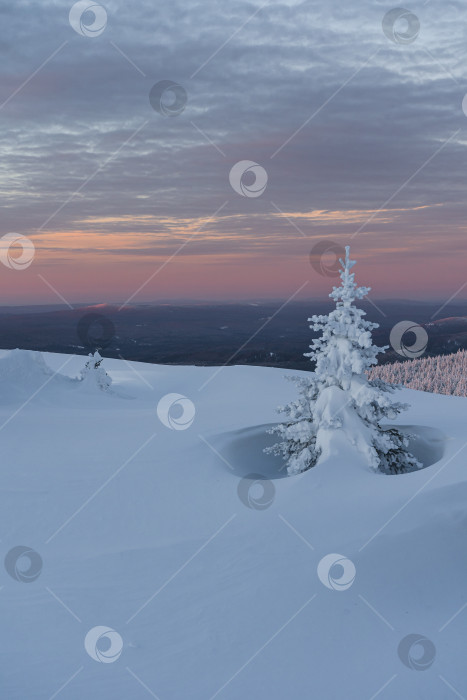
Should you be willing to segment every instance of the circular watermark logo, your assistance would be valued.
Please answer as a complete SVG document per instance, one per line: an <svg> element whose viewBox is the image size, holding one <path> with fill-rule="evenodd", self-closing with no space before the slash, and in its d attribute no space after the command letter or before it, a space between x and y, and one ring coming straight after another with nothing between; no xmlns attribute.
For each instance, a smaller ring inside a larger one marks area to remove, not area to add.
<svg viewBox="0 0 467 700"><path fill-rule="evenodd" d="M25 583L29 583L34 581L40 576L43 564L41 556L36 551L29 547L25 546L16 546L9 551L5 557L4 563L7 573L15 580Z"/></svg>
<svg viewBox="0 0 467 700"><path fill-rule="evenodd" d="M229 181L231 186L236 193L244 197L253 198L261 196L264 192L267 186L268 176L266 171L262 166L255 162L248 160L243 160L236 163L231 169L229 175Z"/></svg>
<svg viewBox="0 0 467 700"><path fill-rule="evenodd" d="M354 563L349 559L340 554L335 553L331 553L322 558L318 564L317 569L317 573L321 583L330 589L338 591L344 591L351 587L355 579L356 573L356 569Z"/></svg>
<svg viewBox="0 0 467 700"><path fill-rule="evenodd" d="M316 243L310 252L309 257L310 263L313 269L319 274L326 277L337 277L341 268L339 260L345 258L345 248L336 242L323 240Z"/></svg>
<svg viewBox="0 0 467 700"><path fill-rule="evenodd" d="M187 93L184 87L174 81L168 80L163 80L156 83L151 89L149 96L150 103L153 109L164 116L173 117L177 116L183 112L186 106L188 99Z"/></svg>
<svg viewBox="0 0 467 700"><path fill-rule="evenodd" d="M174 430L186 430L191 426L194 420L196 411L195 407L192 401L183 395L176 393L169 393L161 398L157 406L157 415L162 424L168 428Z"/></svg>
<svg viewBox="0 0 467 700"><path fill-rule="evenodd" d="M69 23L76 33L82 36L91 37L96 37L103 33L107 24L107 13L105 9L102 5L86 0L80 0L71 7L69 14Z"/></svg>
<svg viewBox="0 0 467 700"><path fill-rule="evenodd" d="M94 313L90 313L83 316L79 321L77 325L77 334L83 346L94 351L98 349L102 349L108 346L115 336L115 327L111 320L102 314Z"/></svg>
<svg viewBox="0 0 467 700"><path fill-rule="evenodd" d="M265 510L271 506L274 500L275 494L275 487L272 481L268 480L263 475L251 473L247 475L240 480L237 489L238 496L244 505L251 509L258 510Z"/></svg>
<svg viewBox="0 0 467 700"><path fill-rule="evenodd" d="M8 233L0 238L0 262L9 269L19 270L23 270L29 267L33 261L35 254L35 247L32 241L23 235L18 233ZM19 255L12 255L12 247L19 247L21 251Z"/></svg>
<svg viewBox="0 0 467 700"><path fill-rule="evenodd" d="M465 116L467 116L467 94L466 94L463 99L462 104L462 109Z"/></svg>
<svg viewBox="0 0 467 700"><path fill-rule="evenodd" d="M416 40L420 31L420 23L418 17L410 11L403 8L394 8L386 13L382 21L382 28L384 33L388 39L395 43L402 44L410 44Z"/></svg>
<svg viewBox="0 0 467 700"><path fill-rule="evenodd" d="M409 634L401 640L398 646L398 656L404 665L413 670L421 671L426 670L433 664L436 654L436 648L432 641L427 638L423 635L417 634Z"/></svg>
<svg viewBox="0 0 467 700"><path fill-rule="evenodd" d="M416 358L421 356L426 350L428 342L428 335L426 330L421 326L410 321L401 321L392 328L390 335L390 344L397 354L406 358ZM408 338L406 334L412 334L413 341L410 345L410 336Z"/></svg>
<svg viewBox="0 0 467 700"><path fill-rule="evenodd" d="M123 642L122 638L118 632L111 628L106 626L97 626L89 630L85 637L84 644L85 649L89 656L96 661L102 663L112 663L118 660L123 650Z"/></svg>

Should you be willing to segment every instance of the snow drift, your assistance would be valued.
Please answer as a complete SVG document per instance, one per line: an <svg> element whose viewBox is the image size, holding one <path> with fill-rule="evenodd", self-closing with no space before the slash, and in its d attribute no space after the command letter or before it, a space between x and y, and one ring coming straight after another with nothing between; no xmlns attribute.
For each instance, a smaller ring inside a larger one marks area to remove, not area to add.
<svg viewBox="0 0 467 700"><path fill-rule="evenodd" d="M1 553L7 565L0 577L1 634L0 681L2 696L10 700L101 697L105 700L189 698L193 700L235 700L252 697L270 700L316 698L444 700L466 692L465 652L466 640L465 581L467 570L462 544L467 536L466 399L402 390L402 399L411 404L404 423L426 427L423 439L441 440L437 463L412 473L388 476L371 472L357 452L348 450L295 477L276 478L280 460L263 454L258 430L276 421L275 405L292 400L294 389L278 369L247 367L164 367L104 360L114 388L132 393L133 401L75 391L63 376L47 385L48 404L36 393L21 410L3 400L0 410L1 451L0 510ZM187 429L168 428L157 417L158 401L169 393L185 395L197 410ZM46 366L75 378L85 358L46 354ZM243 479L250 473L265 471L267 479Z"/></svg>

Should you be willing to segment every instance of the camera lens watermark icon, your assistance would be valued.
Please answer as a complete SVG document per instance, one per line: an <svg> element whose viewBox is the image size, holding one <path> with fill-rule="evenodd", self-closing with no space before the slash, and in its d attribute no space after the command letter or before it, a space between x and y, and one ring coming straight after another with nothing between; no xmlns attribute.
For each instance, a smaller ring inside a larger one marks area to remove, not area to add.
<svg viewBox="0 0 467 700"><path fill-rule="evenodd" d="M253 198L261 196L264 192L266 188L268 180L268 176L266 171L262 166L255 162L248 160L243 160L236 163L231 169L229 175L229 181L231 186L236 193L244 197Z"/></svg>
<svg viewBox="0 0 467 700"><path fill-rule="evenodd" d="M339 258L345 258L345 248L341 245L333 241L322 240L315 244L310 252L309 257L310 263L313 269L319 274L326 277L337 277L341 268Z"/></svg>
<svg viewBox="0 0 467 700"><path fill-rule="evenodd" d="M94 351L98 349L102 349L108 346L115 336L115 327L111 320L102 314L94 313L90 313L83 316L79 321L77 325L77 334L83 346Z"/></svg>
<svg viewBox="0 0 467 700"><path fill-rule="evenodd" d="M268 480L263 475L251 473L242 478L239 482L237 489L238 495L242 503L250 509L259 510L265 510L271 506L274 500L275 494L275 487L272 481Z"/></svg>
<svg viewBox="0 0 467 700"><path fill-rule="evenodd" d="M162 80L155 84L151 89L149 96L150 103L153 109L164 116L173 117L177 116L183 112L186 106L188 99L186 90L179 84L170 80Z"/></svg>
<svg viewBox="0 0 467 700"><path fill-rule="evenodd" d="M118 660L123 650L123 642L122 638L118 632L111 628L106 626L97 626L88 631L85 638L84 645L86 651L91 658L100 663L112 663Z"/></svg>
<svg viewBox="0 0 467 700"><path fill-rule="evenodd" d="M16 546L6 554L4 562L5 568L8 574L15 580L25 583L29 583L35 581L41 574L43 563L41 556L36 551L29 547L25 546Z"/></svg>
<svg viewBox="0 0 467 700"><path fill-rule="evenodd" d="M17 270L23 270L29 267L33 261L35 254L35 247L32 241L23 235L18 233L8 233L0 238L0 261L6 268ZM12 247L19 246L22 252L18 255L12 255Z"/></svg>
<svg viewBox="0 0 467 700"><path fill-rule="evenodd" d="M176 393L169 393L161 398L157 406L157 415L162 424L168 428L174 430L186 430L191 426L194 420L196 411L195 406L191 400L183 395Z"/></svg>
<svg viewBox="0 0 467 700"><path fill-rule="evenodd" d="M356 573L356 568L352 561L340 554L334 553L327 555L321 559L317 567L317 573L320 580L327 588L338 591L344 591L351 587L355 579Z"/></svg>
<svg viewBox="0 0 467 700"><path fill-rule="evenodd" d="M408 44L414 42L418 37L420 30L420 23L418 17L411 12L403 8L395 8L386 13L382 21L382 29L387 38L395 43L404 44Z"/></svg>
<svg viewBox="0 0 467 700"><path fill-rule="evenodd" d="M69 14L69 22L71 26L79 35L89 37L97 37L103 33L107 25L107 12L103 6L88 0L80 0L71 7Z"/></svg>
<svg viewBox="0 0 467 700"><path fill-rule="evenodd" d="M426 330L421 326L410 321L401 321L392 328L390 335L390 344L397 354L406 358L416 358L421 356L426 350L428 342L428 335ZM405 334L413 334L414 338L412 344L405 344L410 341Z"/></svg>
<svg viewBox="0 0 467 700"><path fill-rule="evenodd" d="M467 116L467 94L466 94L463 99L462 104L462 109L465 116Z"/></svg>
<svg viewBox="0 0 467 700"><path fill-rule="evenodd" d="M432 641L420 634L409 634L401 640L398 646L398 656L404 665L413 670L421 671L426 670L433 664L436 654L436 649Z"/></svg>

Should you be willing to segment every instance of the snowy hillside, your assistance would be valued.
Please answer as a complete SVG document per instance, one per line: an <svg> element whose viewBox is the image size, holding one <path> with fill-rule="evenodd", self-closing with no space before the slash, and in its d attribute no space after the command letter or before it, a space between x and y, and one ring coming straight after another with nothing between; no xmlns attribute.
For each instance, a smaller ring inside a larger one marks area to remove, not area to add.
<svg viewBox="0 0 467 700"><path fill-rule="evenodd" d="M42 357L23 351L0 353L0 433L2 462L0 522L1 550L6 564L0 577L1 641L1 696L13 700L129 700L191 700L378 699L443 700L467 695L467 674L465 661L467 608L465 543L467 536L467 399L403 390L400 397L413 407L398 421L411 436L410 450L427 467L416 472L390 476L372 472L346 444L324 462L298 476L287 477L279 459L261 451L275 439L264 431L279 420L274 407L291 400L296 392L281 370L243 366L221 368L157 366L116 360L103 361L112 379L112 394L76 381L86 358L47 354Z"/></svg>
<svg viewBox="0 0 467 700"><path fill-rule="evenodd" d="M393 384L400 384L421 391L426 391L456 396L467 396L467 351L459 350L455 353L433 357L422 357L402 362L380 365L371 369L368 375L370 379L378 378Z"/></svg>

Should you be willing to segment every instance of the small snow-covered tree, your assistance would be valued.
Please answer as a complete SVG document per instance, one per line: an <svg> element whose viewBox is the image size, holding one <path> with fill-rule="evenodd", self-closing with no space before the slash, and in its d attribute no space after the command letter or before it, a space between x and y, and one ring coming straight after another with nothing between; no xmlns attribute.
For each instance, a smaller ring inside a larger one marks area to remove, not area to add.
<svg viewBox="0 0 467 700"><path fill-rule="evenodd" d="M111 377L106 372L102 364L103 360L98 351L96 350L94 354L90 353L89 358L81 372L81 377L87 386L94 386L104 391L108 391L111 385L112 381Z"/></svg>
<svg viewBox="0 0 467 700"><path fill-rule="evenodd" d="M278 410L286 416L285 422L268 431L279 436L281 441L265 450L286 459L289 474L298 474L314 466L318 461L336 453L343 444L336 436L343 437L363 454L371 468L387 473L402 473L422 466L407 449L408 439L395 427L381 427L381 419L393 419L409 405L393 401L390 396L396 389L379 379L368 380L366 373L377 361L375 357L386 349L372 345L371 331L379 325L364 319L365 312L352 303L366 296L371 289L364 287L358 287L351 270L355 263L350 258L348 245L344 260L340 260L342 268L340 272L341 286L333 288L330 296L336 303L336 308L327 315L315 315L310 318L311 329L321 332L321 337L314 339L306 356L316 361L315 374L309 377L291 377L298 387L299 398Z"/></svg>

